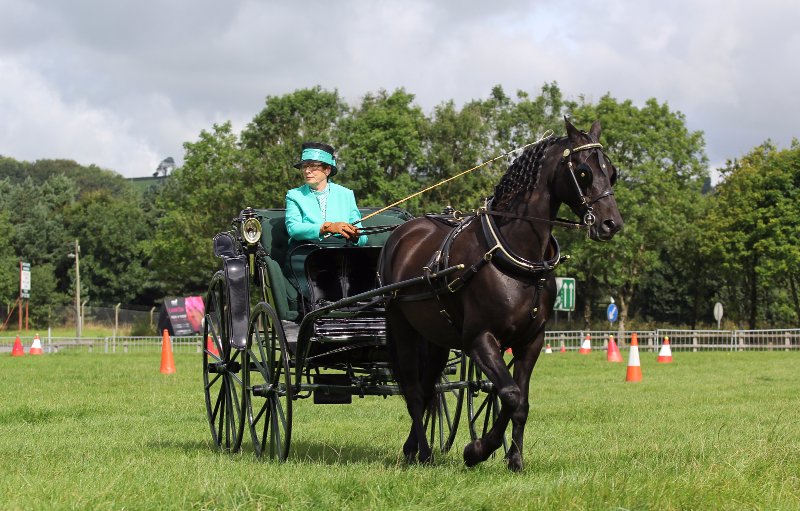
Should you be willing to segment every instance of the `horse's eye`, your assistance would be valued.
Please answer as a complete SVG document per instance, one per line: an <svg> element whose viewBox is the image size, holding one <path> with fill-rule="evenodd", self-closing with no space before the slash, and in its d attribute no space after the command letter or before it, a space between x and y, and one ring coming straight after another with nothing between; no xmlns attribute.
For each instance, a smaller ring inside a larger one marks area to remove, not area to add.
<svg viewBox="0 0 800 511"><path fill-rule="evenodd" d="M582 189L588 189L591 187L593 180L593 174L591 169L588 165L584 164L579 164L575 171L575 176L578 183Z"/></svg>

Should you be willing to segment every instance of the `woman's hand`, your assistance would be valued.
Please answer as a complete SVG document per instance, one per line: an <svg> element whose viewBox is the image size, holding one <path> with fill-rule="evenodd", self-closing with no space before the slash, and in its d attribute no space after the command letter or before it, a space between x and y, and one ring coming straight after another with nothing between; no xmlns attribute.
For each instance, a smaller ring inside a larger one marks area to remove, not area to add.
<svg viewBox="0 0 800 511"><path fill-rule="evenodd" d="M350 240L353 240L357 238L359 234L358 229L354 226L345 222L326 222L322 225L321 234L338 234Z"/></svg>

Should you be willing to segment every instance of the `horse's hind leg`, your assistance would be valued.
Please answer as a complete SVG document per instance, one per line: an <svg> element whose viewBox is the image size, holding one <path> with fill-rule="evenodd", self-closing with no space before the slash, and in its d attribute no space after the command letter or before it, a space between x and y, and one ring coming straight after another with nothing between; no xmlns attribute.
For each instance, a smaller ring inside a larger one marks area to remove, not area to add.
<svg viewBox="0 0 800 511"><path fill-rule="evenodd" d="M421 461L429 461L431 453L424 434L423 415L425 408L425 399L421 383L420 351L423 347L424 341L403 316L401 311L388 311L387 318L388 324L387 341L392 362L394 377L405 399L407 409L412 421L411 429L403 447L403 455L409 463L415 462L418 455Z"/></svg>
<svg viewBox="0 0 800 511"><path fill-rule="evenodd" d="M512 377L498 348L498 344L495 338L491 333L485 332L477 340L470 352L471 358L494 385L501 403L501 408L497 418L490 429L483 438L479 438L468 444L464 450L463 455L466 466L473 466L487 459L498 448L502 445L504 435L512 414L518 407L521 401L521 391L517 384Z"/></svg>
<svg viewBox="0 0 800 511"><path fill-rule="evenodd" d="M421 384L423 395L424 411L431 411L431 421L435 421L436 391L436 385L439 381L442 372L447 364L450 351L451 350L423 341L423 347L420 351L422 372L421 377ZM432 447L428 442L427 435L424 442L430 447L426 454L420 447L419 461L424 463L432 461Z"/></svg>

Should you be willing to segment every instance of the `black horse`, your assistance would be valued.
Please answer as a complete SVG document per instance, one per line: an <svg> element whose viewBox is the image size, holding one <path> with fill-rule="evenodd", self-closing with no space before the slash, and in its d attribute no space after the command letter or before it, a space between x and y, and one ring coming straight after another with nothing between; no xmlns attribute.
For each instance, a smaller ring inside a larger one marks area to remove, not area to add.
<svg viewBox="0 0 800 511"><path fill-rule="evenodd" d="M569 222L555 218L562 202L581 218L580 226L595 240L609 240L623 225L612 190L618 173L602 151L599 122L595 122L588 133L578 130L565 118L567 137L549 137L526 149L512 163L481 210L456 222L432 215L412 220L393 231L382 252L379 271L383 286L461 263L467 268L459 275L445 283L432 279L430 286L403 289L387 303L388 343L394 374L405 398L413 426L402 450L408 462L430 462L432 453L425 434L422 414L434 404L436 382L445 366L450 348L465 352L494 385L501 403L500 414L486 435L466 445L463 455L467 467L485 460L501 445L509 420L512 424L512 441L507 454L507 465L514 472L523 468L522 450L524 429L528 414L528 391L531 374L544 342L545 324L552 312L556 290L553 270L562 259L552 226ZM513 348L513 377L502 356L507 348Z"/></svg>

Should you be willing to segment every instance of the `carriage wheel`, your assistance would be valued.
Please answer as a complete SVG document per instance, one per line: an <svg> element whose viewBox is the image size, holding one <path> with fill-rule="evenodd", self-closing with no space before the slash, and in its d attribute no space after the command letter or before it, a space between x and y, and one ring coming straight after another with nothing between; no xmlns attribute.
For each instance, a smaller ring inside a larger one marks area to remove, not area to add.
<svg viewBox="0 0 800 511"><path fill-rule="evenodd" d="M467 377L469 389L467 393L467 410L471 440L484 437L497 419L501 405L494 384L489 381L471 359L468 364ZM503 434L504 453L508 452L509 445L507 432Z"/></svg>
<svg viewBox="0 0 800 511"><path fill-rule="evenodd" d="M243 400L246 408L246 414L257 457L264 455L282 462L288 458L291 438L293 393L288 345L283 328L275 311L270 305L262 302L256 306L251 317L245 354L245 380Z"/></svg>
<svg viewBox="0 0 800 511"><path fill-rule="evenodd" d="M458 383L463 382L466 374L466 357L461 351L451 350L448 362L440 378L434 403L434 409L425 413L424 424L428 434L429 442L432 447L437 443L442 454L448 452L454 442L460 420L465 391L463 386Z"/></svg>
<svg viewBox="0 0 800 511"><path fill-rule="evenodd" d="M205 317L203 333L204 344L203 355L203 376L206 410L214 444L223 451L236 452L240 447L244 425L240 396L243 386L241 364L241 351L232 346L230 340L231 325L229 309L230 305L225 278L223 272L217 272L212 279L205 303ZM209 346L209 338L213 347Z"/></svg>

